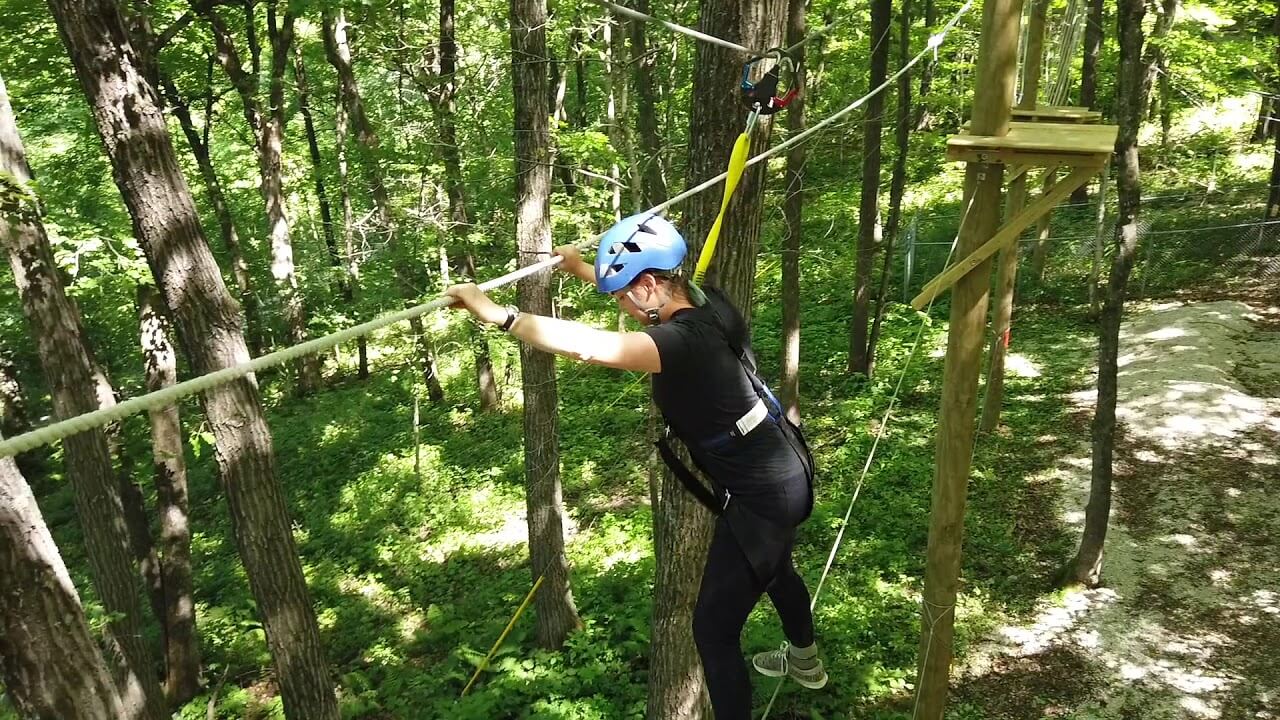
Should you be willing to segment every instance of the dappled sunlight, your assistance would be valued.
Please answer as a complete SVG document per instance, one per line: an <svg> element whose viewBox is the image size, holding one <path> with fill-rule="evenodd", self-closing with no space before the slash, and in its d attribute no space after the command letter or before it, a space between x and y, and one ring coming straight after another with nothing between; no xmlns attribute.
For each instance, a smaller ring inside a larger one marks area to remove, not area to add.
<svg viewBox="0 0 1280 720"><path fill-rule="evenodd" d="M1116 414L1134 434L1154 440L1169 448L1188 442L1231 438L1260 425L1274 424L1268 416L1268 401L1248 395L1231 373L1240 360L1239 339L1251 330L1252 309L1240 302L1225 301L1192 306L1175 303L1155 304L1144 312L1137 313L1122 327L1119 381L1122 393Z"/></svg>
<svg viewBox="0 0 1280 720"><path fill-rule="evenodd" d="M1117 442L1115 487L1101 588L1069 591L1044 603L1030 621L1001 626L989 634L964 662L965 682L979 688L1002 682L997 677L1018 667L1020 683L1055 687L1062 664L1081 654L1098 674L1070 703L1100 719L1128 718L1123 709L1141 709L1141 717L1199 718L1271 717L1239 711L1274 706L1276 675L1272 657L1280 629L1280 571L1275 561L1273 539L1280 534L1280 513L1275 511L1275 468L1280 451L1275 398L1252 395L1239 382L1241 347L1247 344L1253 355L1280 356L1280 343L1259 348L1249 309L1239 302L1161 306L1136 313L1124 327L1122 340L1126 355L1118 387L1122 426ZM1037 476L1062 483L1061 518L1070 525L1082 527L1092 466L1087 437L1077 449Z"/></svg>
<svg viewBox="0 0 1280 720"><path fill-rule="evenodd" d="M1025 355L1018 353L1009 353L1006 358L1005 363L1006 372L1010 377L1029 378L1036 378L1041 376L1041 371L1038 365Z"/></svg>

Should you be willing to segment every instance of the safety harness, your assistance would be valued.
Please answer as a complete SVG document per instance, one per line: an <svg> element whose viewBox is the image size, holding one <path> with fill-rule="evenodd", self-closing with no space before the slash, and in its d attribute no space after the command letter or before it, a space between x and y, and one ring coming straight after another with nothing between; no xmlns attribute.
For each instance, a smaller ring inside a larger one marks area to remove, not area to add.
<svg viewBox="0 0 1280 720"><path fill-rule="evenodd" d="M757 396L757 401L748 411L735 421L733 427L696 441L682 439L690 449L694 462L711 483L711 489L704 485L676 454L670 443L670 438L674 436L669 420L664 416L665 429L655 443L664 462L685 488L713 514L719 515L726 511L732 498L731 493L716 481L713 474L698 461L698 451L709 452L721 448L732 441L745 436L764 422L770 422L780 426L788 443L796 453L805 469L808 480L812 484L813 474L813 460L802 433L786 416L779 401L759 375L752 356L735 337L717 306L729 302L716 288L707 288L705 294L708 305Z"/></svg>

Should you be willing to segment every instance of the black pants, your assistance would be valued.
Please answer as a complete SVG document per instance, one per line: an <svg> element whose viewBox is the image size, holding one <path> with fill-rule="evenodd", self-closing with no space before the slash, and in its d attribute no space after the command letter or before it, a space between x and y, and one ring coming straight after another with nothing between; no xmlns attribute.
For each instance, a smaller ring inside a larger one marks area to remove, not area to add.
<svg viewBox="0 0 1280 720"><path fill-rule="evenodd" d="M785 634L792 645L805 648L815 642L809 592L792 564L792 545L786 546L775 576L766 586L760 583L723 517L717 520L704 571L693 622L694 639L701 659L716 720L750 720L752 697L750 677L740 642L741 632L750 613L763 593L767 592L781 619Z"/></svg>

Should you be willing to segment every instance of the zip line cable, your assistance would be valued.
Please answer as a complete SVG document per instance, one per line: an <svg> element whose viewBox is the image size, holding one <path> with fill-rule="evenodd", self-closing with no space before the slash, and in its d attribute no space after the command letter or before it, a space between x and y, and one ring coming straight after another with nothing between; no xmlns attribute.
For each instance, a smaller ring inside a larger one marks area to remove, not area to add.
<svg viewBox="0 0 1280 720"><path fill-rule="evenodd" d="M427 303L401 310L349 328L194 378L157 391L123 401L115 405L56 422L0 442L0 458L12 456L151 409L168 406L184 398L310 354L325 351L335 346L400 322L406 321L454 304L453 297L441 296ZM746 166L755 165L800 143L848 115L895 82L897 78L939 47L949 33L972 7L974 0L967 1L939 32L929 38L926 48L879 86L807 130L749 159ZM478 285L482 291L488 292L558 265L563 258L554 256ZM728 176L726 171L648 210L649 213L659 213L716 185ZM595 244L603 237L603 233L578 245L585 248Z"/></svg>
<svg viewBox="0 0 1280 720"><path fill-rule="evenodd" d="M607 0L590 0L596 4L606 8L618 15L648 23L658 24L674 32L720 47L745 53L753 57L762 57L769 54L765 52L760 52L718 37L672 22L651 16ZM783 54L789 54L810 42L825 35L839 23L838 19L820 28L793 45L783 49Z"/></svg>

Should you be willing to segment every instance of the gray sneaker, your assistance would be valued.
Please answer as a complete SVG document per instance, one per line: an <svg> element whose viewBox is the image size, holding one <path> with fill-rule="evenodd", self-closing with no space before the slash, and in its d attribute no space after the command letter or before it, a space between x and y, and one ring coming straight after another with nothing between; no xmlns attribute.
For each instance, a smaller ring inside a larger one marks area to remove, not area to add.
<svg viewBox="0 0 1280 720"><path fill-rule="evenodd" d="M805 688L816 689L823 688L829 679L820 658L815 657L809 660L801 660L791 657L789 643L784 642L779 649L755 654L752 662L756 670L765 676L780 677L788 675ZM806 665L812 663L811 667L805 668L797 667L797 663Z"/></svg>

